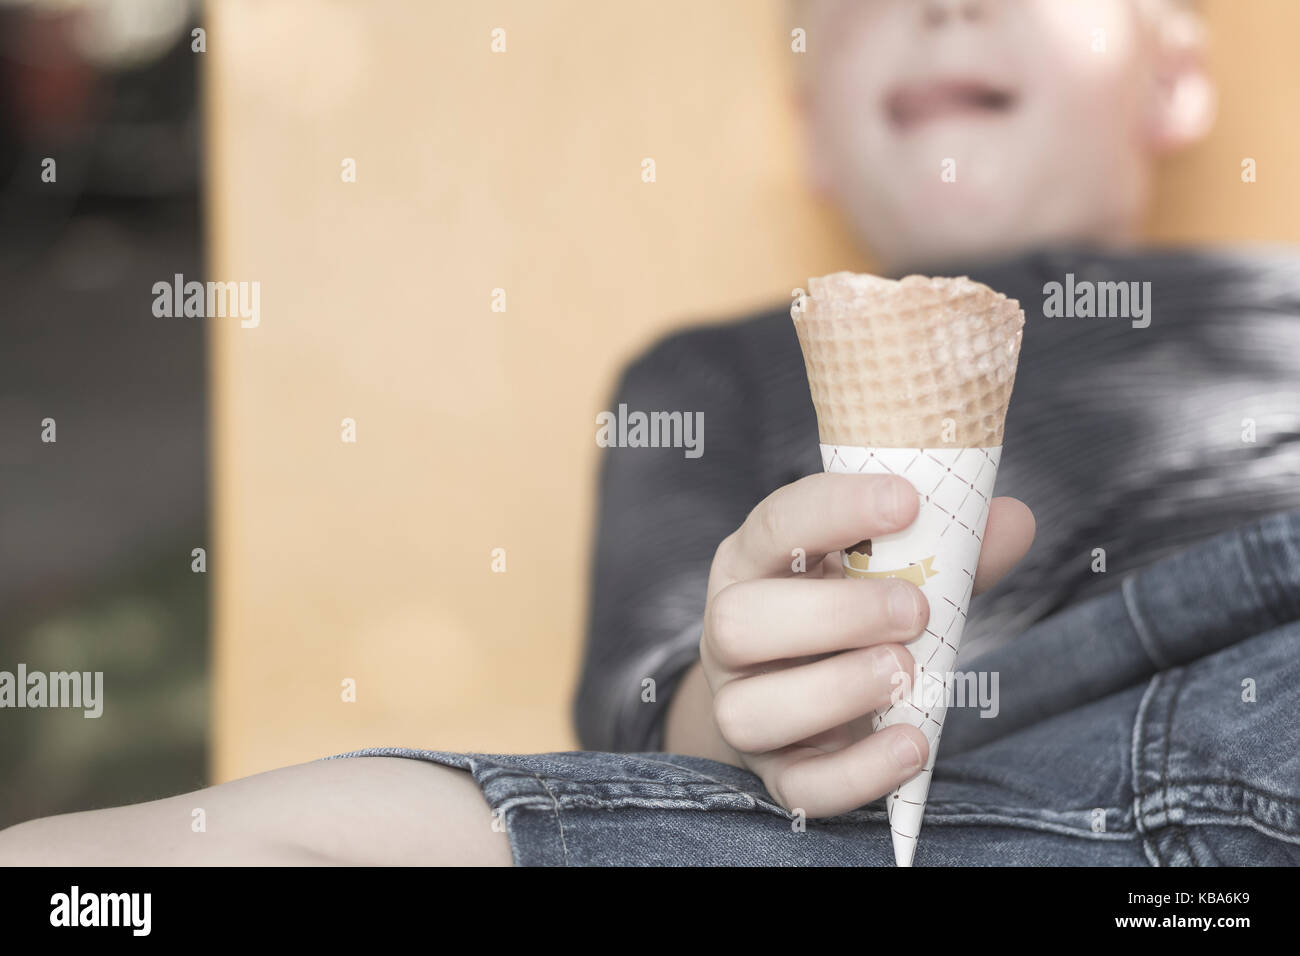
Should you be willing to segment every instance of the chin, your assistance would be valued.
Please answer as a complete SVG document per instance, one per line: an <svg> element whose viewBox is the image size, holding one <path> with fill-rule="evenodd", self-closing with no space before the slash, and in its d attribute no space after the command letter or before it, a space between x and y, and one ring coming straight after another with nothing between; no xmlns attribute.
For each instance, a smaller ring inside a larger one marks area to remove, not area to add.
<svg viewBox="0 0 1300 956"><path fill-rule="evenodd" d="M941 272L1003 257L1024 249L1027 242L1022 230L988 231L967 221L959 223L935 223L932 228L921 230L911 228L893 232L889 235L865 236L868 245L887 268L897 272Z"/></svg>
<svg viewBox="0 0 1300 956"><path fill-rule="evenodd" d="M983 189L958 190L955 186L940 190L927 190L924 195L908 197L907 202L897 204L886 214L869 215L860 221L875 223L871 231L904 238L906 246L918 250L935 250L952 258L1015 245L1015 236L1025 237L1027 225L1023 207L1005 198L1014 192Z"/></svg>

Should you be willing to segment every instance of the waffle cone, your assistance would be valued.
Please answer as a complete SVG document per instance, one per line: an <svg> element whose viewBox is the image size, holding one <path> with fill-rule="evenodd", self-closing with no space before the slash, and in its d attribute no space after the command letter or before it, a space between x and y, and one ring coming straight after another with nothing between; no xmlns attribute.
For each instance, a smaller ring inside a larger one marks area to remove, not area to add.
<svg viewBox="0 0 1300 956"><path fill-rule="evenodd" d="M968 278L934 278L912 275L896 281L845 271L809 280L809 291L791 311L805 362L822 444L901 448L1000 447L1020 349L1024 318L1018 302Z"/></svg>

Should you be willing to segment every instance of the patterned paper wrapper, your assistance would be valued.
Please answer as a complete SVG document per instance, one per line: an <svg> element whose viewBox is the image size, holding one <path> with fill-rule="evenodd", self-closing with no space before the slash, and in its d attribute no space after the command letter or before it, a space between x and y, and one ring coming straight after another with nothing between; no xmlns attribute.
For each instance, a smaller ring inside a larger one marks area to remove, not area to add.
<svg viewBox="0 0 1300 956"><path fill-rule="evenodd" d="M872 539L842 553L846 576L862 578L902 577L917 585L929 600L930 616L925 632L906 645L916 664L911 687L897 687L891 704L874 715L873 730L905 722L920 728L929 740L929 755L923 770L888 795L886 804L898 866L910 866L916 846L948 703L948 694L969 604L1002 447L878 448L822 444L823 467L826 472L898 475L908 480L918 492L920 504L917 520L904 531Z"/></svg>

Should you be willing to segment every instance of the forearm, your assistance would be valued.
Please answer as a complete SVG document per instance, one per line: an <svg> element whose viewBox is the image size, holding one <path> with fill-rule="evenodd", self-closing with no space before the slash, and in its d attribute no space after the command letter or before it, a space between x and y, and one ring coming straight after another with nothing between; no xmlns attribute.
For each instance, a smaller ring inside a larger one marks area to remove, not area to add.
<svg viewBox="0 0 1300 956"><path fill-rule="evenodd" d="M664 747L667 752L710 759L742 767L739 755L724 742L714 722L712 708L713 696L705 677L700 662L696 661L683 677L669 703L664 726Z"/></svg>

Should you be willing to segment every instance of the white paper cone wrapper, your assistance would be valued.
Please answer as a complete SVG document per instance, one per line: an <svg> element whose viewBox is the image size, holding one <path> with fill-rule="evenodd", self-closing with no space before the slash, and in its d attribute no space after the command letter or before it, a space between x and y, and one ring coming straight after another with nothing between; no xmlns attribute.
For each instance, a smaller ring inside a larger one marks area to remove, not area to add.
<svg viewBox="0 0 1300 956"><path fill-rule="evenodd" d="M886 802L898 866L910 866L920 828L948 702L955 662L965 622L1002 447L978 448L872 448L822 444L823 465L826 472L900 475L915 487L921 499L917 520L905 531L872 539L866 570L851 567L847 551L844 555L845 573L854 577L905 577L919 586L929 602L930 614L926 631L906 645L916 664L911 689L899 688L893 703L875 715L874 730L905 721L923 730L929 742L929 755L924 769L889 795Z"/></svg>

